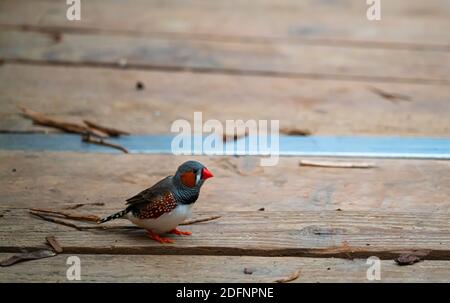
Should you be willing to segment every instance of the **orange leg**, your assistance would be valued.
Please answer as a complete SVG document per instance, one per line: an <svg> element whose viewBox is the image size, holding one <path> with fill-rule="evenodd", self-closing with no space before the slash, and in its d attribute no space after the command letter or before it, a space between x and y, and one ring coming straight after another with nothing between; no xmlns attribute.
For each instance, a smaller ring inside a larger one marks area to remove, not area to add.
<svg viewBox="0 0 450 303"><path fill-rule="evenodd" d="M179 235L191 235L192 233L188 231L183 231L179 230L176 228L175 228L170 231L169 232L169 233Z"/></svg>
<svg viewBox="0 0 450 303"><path fill-rule="evenodd" d="M163 244L168 243L174 243L174 241L168 238L165 238L161 237L157 234L150 230L147 230L147 233L148 237L154 240Z"/></svg>

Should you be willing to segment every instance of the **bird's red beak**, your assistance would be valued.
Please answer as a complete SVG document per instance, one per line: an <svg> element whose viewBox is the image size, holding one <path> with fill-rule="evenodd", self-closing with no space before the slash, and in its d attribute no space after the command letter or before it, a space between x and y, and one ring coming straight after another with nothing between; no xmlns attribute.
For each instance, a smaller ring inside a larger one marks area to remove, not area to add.
<svg viewBox="0 0 450 303"><path fill-rule="evenodd" d="M202 171L202 175L201 179L204 180L208 179L209 178L213 177L213 175L207 168L203 168Z"/></svg>

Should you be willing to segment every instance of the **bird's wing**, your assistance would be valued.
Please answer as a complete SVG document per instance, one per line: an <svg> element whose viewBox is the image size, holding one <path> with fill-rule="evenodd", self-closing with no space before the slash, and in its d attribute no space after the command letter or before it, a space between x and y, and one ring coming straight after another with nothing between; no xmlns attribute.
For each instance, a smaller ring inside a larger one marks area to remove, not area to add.
<svg viewBox="0 0 450 303"><path fill-rule="evenodd" d="M126 205L131 205L143 203L151 203L151 202L156 200L162 195L169 191L170 191L170 180L173 176L168 176L157 183L151 187L146 189L132 197L126 200Z"/></svg>

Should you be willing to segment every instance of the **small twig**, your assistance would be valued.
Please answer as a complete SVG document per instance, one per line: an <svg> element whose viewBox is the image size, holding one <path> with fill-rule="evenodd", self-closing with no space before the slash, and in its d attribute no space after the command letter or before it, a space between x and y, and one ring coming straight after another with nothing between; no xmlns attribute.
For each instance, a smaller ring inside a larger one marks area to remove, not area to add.
<svg viewBox="0 0 450 303"><path fill-rule="evenodd" d="M105 134L95 130L89 128L83 125L75 123L67 122L50 118L41 113L37 112L25 107L21 106L18 108L20 108L24 116L32 120L36 124L43 126L53 127L70 133L84 134L88 134L99 137L105 137Z"/></svg>
<svg viewBox="0 0 450 303"><path fill-rule="evenodd" d="M63 218L88 222L96 222L101 218L95 215L81 215L73 214L69 212L60 211L44 209L34 208L31 209L31 211L58 215L65 217Z"/></svg>
<svg viewBox="0 0 450 303"><path fill-rule="evenodd" d="M85 206L103 206L106 204L102 202L96 202L92 203L79 203L72 206L69 206L63 209L70 210L71 210L79 208Z"/></svg>
<svg viewBox="0 0 450 303"><path fill-rule="evenodd" d="M219 218L221 218L221 216L213 216L209 217L200 219L194 219L185 221L179 225L189 225L197 223L205 222L215 220Z"/></svg>
<svg viewBox="0 0 450 303"><path fill-rule="evenodd" d="M129 135L129 133L125 131L100 125L94 122L87 120L83 120L84 123L89 127L93 129L96 129L100 131L109 135L109 136L116 137L122 135Z"/></svg>
<svg viewBox="0 0 450 303"><path fill-rule="evenodd" d="M143 229L140 227L131 225L127 226L123 226L105 225L98 225L94 226L88 226L78 227L82 230L90 230L94 229L107 230L132 230Z"/></svg>
<svg viewBox="0 0 450 303"><path fill-rule="evenodd" d="M52 248L56 253L62 253L63 251L63 250L60 245L58 241L57 241L55 236L47 236L46 239L47 242Z"/></svg>
<svg viewBox="0 0 450 303"><path fill-rule="evenodd" d="M88 135L84 135L82 138L82 141L87 143L91 143L99 145L106 146L120 150L125 153L129 153L129 151L124 147L120 145L105 141L102 139L95 139Z"/></svg>
<svg viewBox="0 0 450 303"><path fill-rule="evenodd" d="M81 231L82 229L78 226L72 223L61 220L43 215L37 212L34 212L30 211L30 215L31 214L37 217L46 221L74 228Z"/></svg>
<svg viewBox="0 0 450 303"><path fill-rule="evenodd" d="M298 270L294 272L287 277L278 279L273 282L277 283L285 283L290 282L297 279L300 275L300 270Z"/></svg>
<svg viewBox="0 0 450 303"><path fill-rule="evenodd" d="M81 229L100 229L104 230L115 229L141 229L140 227L136 226L120 226L102 225L98 225L96 226L92 226L78 227ZM212 216L210 217L198 219L188 220L178 225L189 225L204 222L215 220L221 217L222 216Z"/></svg>
<svg viewBox="0 0 450 303"><path fill-rule="evenodd" d="M46 221L71 227L81 231L82 230L101 229L99 230L122 229L141 229L140 227L134 226L119 226L101 225L83 226L79 226L67 221L61 220L51 216L57 215L69 219L83 221L91 223L94 222L96 223L99 219L99 217L94 215L76 215L61 211L52 210L35 208L30 210L30 214L31 214ZM215 220L222 216L211 216L211 217L189 220L182 223L179 225L188 225ZM48 215L43 215L42 213L46 213Z"/></svg>
<svg viewBox="0 0 450 303"><path fill-rule="evenodd" d="M377 166L373 163L363 162L341 162L325 161L305 160L301 160L299 163L300 166L324 167L337 168L372 168Z"/></svg>

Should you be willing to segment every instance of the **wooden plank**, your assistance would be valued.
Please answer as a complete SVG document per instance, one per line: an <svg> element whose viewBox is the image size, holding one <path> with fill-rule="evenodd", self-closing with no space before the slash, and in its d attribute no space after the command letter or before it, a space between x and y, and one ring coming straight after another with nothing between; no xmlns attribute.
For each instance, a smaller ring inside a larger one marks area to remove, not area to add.
<svg viewBox="0 0 450 303"><path fill-rule="evenodd" d="M179 34L196 35L210 39L247 38L258 39L262 38L283 39L313 39L320 43L340 42L349 45L358 41L360 46L397 47L434 47L441 46L448 50L449 38L445 29L450 26L447 16L450 12L448 2L443 0L437 1L386 1L382 6L382 21L371 22L366 19L367 6L365 2L352 0L327 2L297 1L261 1L248 3L240 1L136 1L125 3L118 1L91 0L83 4L82 20L70 23L66 18L67 5L63 2L51 1L32 1L5 0L0 3L0 25L52 27L58 30L63 29L113 31L146 34ZM118 18L124 15L130 15L134 18Z"/></svg>
<svg viewBox="0 0 450 303"><path fill-rule="evenodd" d="M419 50L344 48L314 45L297 45L285 43L276 44L206 41L164 38L133 37L117 35L92 35L69 33L56 40L53 35L37 32L7 31L0 31L0 56L8 61L52 63L59 64L118 67L125 59L128 67L147 69L189 70L199 72L266 75L286 77L328 78L346 80L396 82L450 85L450 52L418 51Z"/></svg>
<svg viewBox="0 0 450 303"><path fill-rule="evenodd" d="M0 252L14 252L41 247L46 236L54 235L66 254L120 254L193 255L238 255L261 256L333 257L348 258L364 258L375 256L384 259L393 259L401 253L419 251L426 254L426 259L450 260L450 217L448 213L439 213L360 211L291 211L213 212L197 213L198 217L206 217L217 214L223 216L213 221L185 226L184 230L192 231L192 236L181 236L168 235L176 243L164 245L148 239L144 230L117 229L80 231L70 227L55 224L32 217L26 209L3 209L0 228ZM130 226L118 219L115 224Z"/></svg>
<svg viewBox="0 0 450 303"><path fill-rule="evenodd" d="M276 257L268 258L261 257L215 256L153 256L131 255L122 256L112 255L78 255L81 261L81 282L88 282L217 282L262 283L272 282L278 278L285 277L297 269L300 270L300 276L292 283L313 282L368 282L366 273L369 267L364 259L346 260L341 259L307 258L280 258ZM1 269L0 282L67 282L66 273L67 269L66 258L70 255L58 255L56 257L18 264L14 266ZM382 260L381 265L381 282L450 282L450 261L424 261L411 266L396 266L392 260ZM244 274L244 268L252 269L253 274ZM7 258L10 254L0 254L0 259ZM117 271L117 264L121 264L121 269Z"/></svg>
<svg viewBox="0 0 450 303"><path fill-rule="evenodd" d="M373 160L378 167L371 169L350 169L307 167L299 167L299 157L280 158L278 165L271 167L259 167L259 158L247 157L186 157L166 155L80 154L67 152L57 153L29 153L0 151L0 174L2 206L10 208L25 208L36 207L57 208L85 202L102 202L108 204L108 211L101 208L94 209L103 215L110 211L117 210L123 207L125 199L150 186L162 178L173 173L177 166L188 159L195 159L205 164L214 174L215 178L208 180L196 205L197 211L254 211L263 207L268 211L315 211L328 210L333 211L339 208L345 211L359 211L372 210L410 212L414 211L423 212L450 213L450 185L450 161L424 160Z"/></svg>
<svg viewBox="0 0 450 303"><path fill-rule="evenodd" d="M53 131L48 128L37 127L19 114L18 105L23 105L61 119L77 122L87 119L126 130L134 134L160 134L169 133L172 122L178 119L185 119L193 123L193 111L202 111L204 120L216 119L224 123L228 119L258 120L263 119L279 119L281 128L307 129L316 135L379 135L434 136L446 137L450 135L450 91L443 86L387 83L365 83L341 81L329 81L264 77L205 74L136 71L96 68L37 66L14 64L4 64L0 69L0 104L0 131ZM373 91L373 87L392 93L408 96L410 100L385 99ZM137 92L134 87L138 81L144 83L145 89Z"/></svg>

